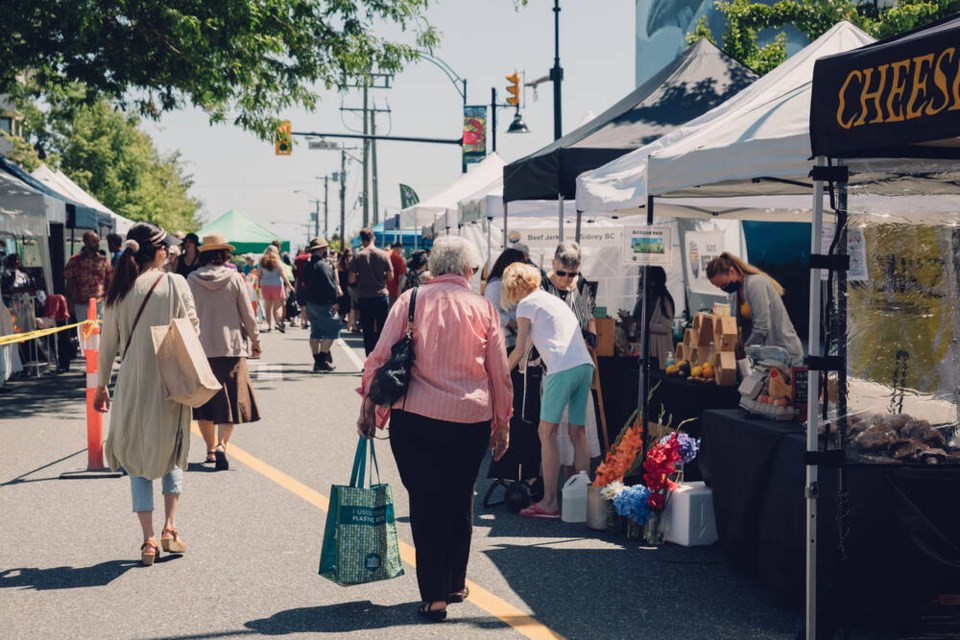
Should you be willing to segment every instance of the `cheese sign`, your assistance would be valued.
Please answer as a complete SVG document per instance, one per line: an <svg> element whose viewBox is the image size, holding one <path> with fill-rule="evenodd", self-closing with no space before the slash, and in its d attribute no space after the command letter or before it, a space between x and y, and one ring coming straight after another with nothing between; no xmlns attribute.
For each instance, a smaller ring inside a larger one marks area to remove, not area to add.
<svg viewBox="0 0 960 640"><path fill-rule="evenodd" d="M889 156L916 157L960 157L960 147L937 144L935 152L928 143L956 138L960 132L960 19L952 19L929 28L818 60L815 65L812 89L810 129L813 154L837 157L880 157Z"/></svg>

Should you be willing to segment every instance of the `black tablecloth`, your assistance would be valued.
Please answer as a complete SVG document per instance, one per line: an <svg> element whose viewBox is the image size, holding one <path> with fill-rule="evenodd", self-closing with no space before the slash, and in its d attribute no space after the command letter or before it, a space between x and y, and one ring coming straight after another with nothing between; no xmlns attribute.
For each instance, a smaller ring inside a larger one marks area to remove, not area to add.
<svg viewBox="0 0 960 640"><path fill-rule="evenodd" d="M835 620L841 615L858 620L904 620L939 594L960 592L960 517L957 506L960 489L960 468L944 466L853 465L846 468L846 487L849 507L848 532L841 546L837 522L839 470L821 468L819 487L818 568L821 578L821 609L825 620ZM742 411L706 411L703 415L701 451L698 460L704 478L712 488L719 541L739 566L756 575L788 602L798 607L803 605L805 568L804 433L799 425L746 417ZM840 551L846 555L846 562L839 564Z"/></svg>
<svg viewBox="0 0 960 640"><path fill-rule="evenodd" d="M663 371L654 369L652 373L650 386L653 391L650 404L651 418L655 420L659 415L662 406L673 418L673 426L688 418L699 418L706 409L732 409L739 406L739 394L735 386L719 386L712 384L689 382L679 377L665 375ZM612 438L638 406L639 386L639 358L621 357L599 358L601 382L604 394L605 412ZM701 430L700 420L696 420L683 429L698 438Z"/></svg>

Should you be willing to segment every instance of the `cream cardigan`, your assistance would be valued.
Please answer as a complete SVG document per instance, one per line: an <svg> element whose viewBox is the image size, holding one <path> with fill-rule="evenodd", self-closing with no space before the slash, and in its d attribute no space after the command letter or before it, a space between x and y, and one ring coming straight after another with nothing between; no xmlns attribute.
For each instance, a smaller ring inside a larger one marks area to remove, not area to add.
<svg viewBox="0 0 960 640"><path fill-rule="evenodd" d="M122 467L129 475L157 479L177 466L186 469L190 435L191 411L188 407L166 399L155 357L150 327L169 324L171 318L188 318L199 332L199 326L191 290L182 276L150 269L139 276L130 292L117 304L105 307L102 327L99 357L98 384L105 387L109 384L115 357L123 349L141 303L158 276L162 278L147 303L132 336L129 349L119 369L111 406L109 433L105 448L106 463L114 470Z"/></svg>

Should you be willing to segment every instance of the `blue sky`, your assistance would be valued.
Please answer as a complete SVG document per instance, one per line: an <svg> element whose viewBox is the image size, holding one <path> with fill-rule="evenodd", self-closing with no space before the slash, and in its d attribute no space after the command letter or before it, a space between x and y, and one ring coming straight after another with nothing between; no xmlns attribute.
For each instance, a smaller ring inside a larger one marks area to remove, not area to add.
<svg viewBox="0 0 960 640"><path fill-rule="evenodd" d="M144 124L162 152L180 150L196 183L191 193L204 202L202 217L206 222L235 207L298 246L309 236L304 226L314 206L309 197L323 198L323 175L339 170L339 152L308 150L302 139L290 157L275 157L273 146L229 125L210 126L205 115L195 109L166 114L159 123ZM468 104L490 104L491 87L497 87L501 103L505 97L506 75L515 69L525 73L528 80L545 75L553 64L554 44L552 0L533 0L518 9L511 0L446 0L432 3L425 15L442 33L442 43L434 53L468 81ZM635 0L561 0L560 55L565 74L563 86L563 132L569 132L590 111L598 114L634 88L635 34ZM424 137L451 138L459 136L462 123L461 97L439 69L423 61L397 74L389 91L371 91L371 101L393 113L377 115L378 133ZM423 200L444 188L460 175L460 149L452 145L382 142L378 146L380 208L395 212L400 206L398 183L410 184ZM513 113L505 109L498 112L498 152L509 162L538 149L553 140L553 104L551 83L541 84L536 98L528 88L523 115L531 134L505 134ZM341 113L338 108L361 106L360 92L339 93L325 92L316 113L293 110L279 114L298 131L349 132L363 126L357 114ZM358 163L348 163L347 234L360 228L361 210L357 203L361 176ZM339 221L338 186L331 182L329 201L331 234Z"/></svg>

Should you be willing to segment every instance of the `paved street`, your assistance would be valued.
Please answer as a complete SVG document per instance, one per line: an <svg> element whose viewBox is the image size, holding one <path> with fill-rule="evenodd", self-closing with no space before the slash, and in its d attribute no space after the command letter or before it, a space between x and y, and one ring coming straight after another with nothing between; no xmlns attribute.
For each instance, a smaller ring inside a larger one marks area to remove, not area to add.
<svg viewBox="0 0 960 640"><path fill-rule="evenodd" d="M733 570L718 547L685 549L671 545L649 550L618 535L592 532L581 525L525 520L499 506L488 511L478 505L470 569L471 597L465 604L452 606L447 624L420 624L413 607L418 598L414 569L407 563L404 578L345 589L316 575L330 484L347 482L356 440L354 425L359 404L355 391L363 351L359 340L351 337L335 347L336 374L311 375L306 331L264 334L264 359L251 362L263 421L237 428L231 444L231 470L215 473L201 466L204 444L195 432L178 521L190 551L183 557L165 556L152 568L139 567L140 531L131 511L128 479L60 480L59 474L86 466L82 362L75 361L72 373L37 381L16 381L0 393L0 630L3 638L223 638L260 636L398 638L512 638L527 637L683 639L724 638L793 639L801 628L801 614L779 607L760 586ZM394 487L403 557L413 559L407 503L387 442L377 441L382 477Z"/></svg>

